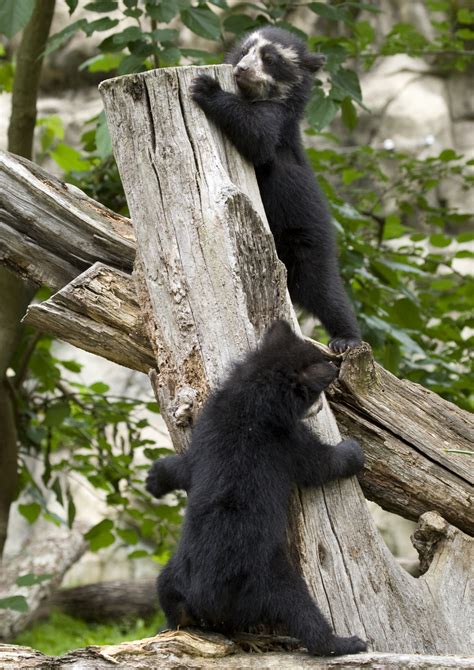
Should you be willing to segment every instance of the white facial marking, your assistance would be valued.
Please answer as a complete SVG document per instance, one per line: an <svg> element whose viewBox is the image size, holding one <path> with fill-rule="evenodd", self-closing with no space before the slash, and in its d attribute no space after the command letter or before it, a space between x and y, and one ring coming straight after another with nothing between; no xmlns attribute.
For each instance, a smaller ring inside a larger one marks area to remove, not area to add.
<svg viewBox="0 0 474 670"><path fill-rule="evenodd" d="M247 42L243 46L244 50L247 44L252 44L247 52L240 60L235 67L235 72L240 67L248 70L255 82L255 91L260 99L267 99L271 86L273 89L271 97L273 100L278 99L285 99L292 88L292 84L285 82L278 81L271 75L264 70L264 66L261 54L261 49L270 44L286 62L299 66L299 57L297 51L292 47L286 47L277 43L267 39L257 32L252 34ZM303 75L298 70L296 73L296 79L300 81Z"/></svg>

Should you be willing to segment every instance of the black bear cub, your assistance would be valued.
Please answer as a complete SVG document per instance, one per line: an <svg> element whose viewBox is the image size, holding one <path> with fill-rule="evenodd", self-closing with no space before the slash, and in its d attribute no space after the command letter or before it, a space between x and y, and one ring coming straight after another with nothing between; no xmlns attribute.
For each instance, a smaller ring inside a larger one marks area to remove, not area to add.
<svg viewBox="0 0 474 670"><path fill-rule="evenodd" d="M292 300L317 316L331 337L330 346L337 353L360 343L360 333L353 310L347 298L339 272L333 227L327 203L317 184L312 169L305 156L301 141L299 125L309 98L314 73L326 62L322 54L308 52L304 43L295 35L287 31L267 26L245 36L228 55L226 61L233 65L239 95L223 91L215 79L203 73L194 80L191 93L193 99L213 122L225 133L244 157L254 164L262 200L274 238L278 255L287 268L288 286Z"/></svg>
<svg viewBox="0 0 474 670"><path fill-rule="evenodd" d="M235 365L224 383L212 393L200 414L193 430L191 446L187 453L156 460L147 478L147 490L157 498L177 488L188 491L188 502L181 539L176 552L158 578L158 596L170 628L192 625L223 632L241 631L260 624L285 627L290 635L297 638L315 655L342 655L366 650L366 643L356 636L344 638L336 636L310 595L306 585L289 560L286 536L288 508L292 486L317 486L336 478L352 476L363 467L364 455L356 440L347 439L334 446L321 443L302 421L307 411L336 376L336 368L311 344L296 336L285 321L277 321L266 332L260 346Z"/></svg>

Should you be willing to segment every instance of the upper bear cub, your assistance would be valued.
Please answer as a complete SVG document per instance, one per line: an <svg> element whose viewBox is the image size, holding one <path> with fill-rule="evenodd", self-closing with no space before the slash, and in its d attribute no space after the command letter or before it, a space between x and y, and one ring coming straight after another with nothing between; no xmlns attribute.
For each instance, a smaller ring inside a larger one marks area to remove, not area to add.
<svg viewBox="0 0 474 670"><path fill-rule="evenodd" d="M366 649L366 644L357 637L337 637L310 596L306 584L289 560L286 533L290 494L293 486L317 486L336 478L352 476L363 467L363 451L355 440L347 439L334 446L321 443L302 421L307 411L336 376L336 370L313 345L296 336L285 321L277 321L267 331L259 347L237 363L221 386L210 395L195 424L190 449L184 454L157 460L151 468L147 481L147 490L157 498L178 487L188 492L188 502L181 539L176 552L158 578L159 598L170 628L192 624L220 631L242 630L263 623L274 626L283 624L290 634L302 641L310 653L319 655L355 653Z"/></svg>
<svg viewBox="0 0 474 670"><path fill-rule="evenodd" d="M204 73L194 80L191 93L194 100L212 121L217 124L246 158L254 164L262 200L274 238L278 255L287 268L288 286L292 300L317 316L331 337L330 347L337 353L360 343L360 332L351 306L347 298L339 273L333 227L326 200L320 190L302 147L299 125L309 98L314 73L325 63L323 54L308 52L304 43L291 32L271 27L263 27L247 35L228 54L226 61L233 65L239 95L223 91L216 80Z"/></svg>

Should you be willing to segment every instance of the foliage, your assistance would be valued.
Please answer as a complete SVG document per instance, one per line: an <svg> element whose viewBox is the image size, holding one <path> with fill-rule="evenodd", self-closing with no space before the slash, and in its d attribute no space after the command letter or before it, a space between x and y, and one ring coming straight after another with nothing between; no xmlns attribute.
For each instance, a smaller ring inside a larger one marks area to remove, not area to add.
<svg viewBox="0 0 474 670"><path fill-rule="evenodd" d="M151 620L146 622L140 619L119 624L95 624L89 623L56 611L51 614L48 620L35 623L32 627L15 638L13 644L28 646L50 655L61 655L72 649L93 645L117 644L129 640L141 639L153 636L163 626L163 614L157 614Z"/></svg>
<svg viewBox="0 0 474 670"><path fill-rule="evenodd" d="M376 359L394 373L422 384L466 409L474 409L474 377L471 373L474 319L474 277L460 274L456 269L456 261L474 256L467 246L474 238L471 232L447 235L445 231L467 225L472 216L431 204L430 195L445 178L457 178L466 189L474 183L474 177L468 169L474 161L466 162L452 150L445 150L437 157L420 160L404 154L364 147L352 152L342 152L336 147L308 152L331 204L340 234L342 271L351 289L364 338L372 345ZM317 332L322 340L325 334ZM331 182L326 176L332 174Z"/></svg>
<svg viewBox="0 0 474 670"><path fill-rule="evenodd" d="M2 5L0 8L0 32L10 38L26 26L33 12L35 0L3 0Z"/></svg>
<svg viewBox="0 0 474 670"><path fill-rule="evenodd" d="M154 505L143 489L144 471L157 456L169 453L168 449L155 446L156 440L144 438L144 430L152 431L147 417L149 412L158 412L159 408L152 398L139 400L111 395L109 386L102 381L84 385L80 377L82 366L76 361L55 355L52 338L27 328L14 358L10 380L16 398L20 446L20 470L21 488L30 495L31 502L19 506L20 513L32 524L41 515L54 523L72 526L77 511L71 484L87 480L97 492L97 498L108 506L110 514L87 532L86 537L93 552L117 542L130 548L129 557L133 559L148 556L165 563L174 544L181 520L184 497L178 493L162 505ZM46 494L53 491L56 504L52 505ZM40 459L42 467L30 467ZM29 380L23 383L26 372Z"/></svg>

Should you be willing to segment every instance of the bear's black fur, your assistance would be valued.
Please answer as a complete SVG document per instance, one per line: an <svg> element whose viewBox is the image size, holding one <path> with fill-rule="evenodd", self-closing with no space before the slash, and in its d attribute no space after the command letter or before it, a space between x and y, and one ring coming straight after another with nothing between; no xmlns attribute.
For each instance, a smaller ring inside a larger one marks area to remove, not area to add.
<svg viewBox="0 0 474 670"><path fill-rule="evenodd" d="M353 310L347 298L339 272L334 233L328 206L303 151L299 127L310 92L313 75L325 62L324 55L308 52L304 43L291 32L266 26L244 37L228 55L226 61L233 65L240 96L223 91L217 81L208 75L201 75L194 80L191 93L193 99L224 132L244 156L254 164L262 200L274 238L278 255L287 268L289 290L292 300L318 317L331 337L330 347L337 353L360 343L360 334Z"/></svg>
<svg viewBox="0 0 474 670"><path fill-rule="evenodd" d="M356 441L347 439L334 446L321 443L302 421L307 411L336 376L336 368L324 358L315 346L297 337L285 321L277 321L267 331L260 346L235 365L223 385L213 392L202 410L194 427L190 449L184 454L156 460L149 473L146 489L156 497L178 488L188 491L188 502L181 539L176 552L158 578L159 599L170 628L193 625L224 632L244 630L262 623L273 626L284 625L289 634L301 640L311 653L319 655L355 653L366 649L365 643L357 637L337 637L310 596L306 584L289 561L286 534L290 494L293 486L317 486L336 478L352 476L363 467L363 451Z"/></svg>

